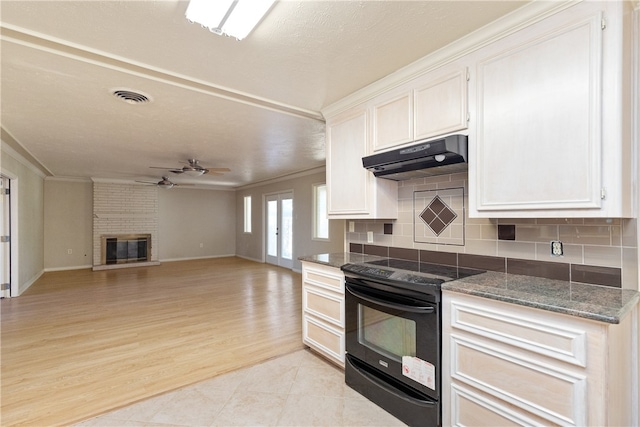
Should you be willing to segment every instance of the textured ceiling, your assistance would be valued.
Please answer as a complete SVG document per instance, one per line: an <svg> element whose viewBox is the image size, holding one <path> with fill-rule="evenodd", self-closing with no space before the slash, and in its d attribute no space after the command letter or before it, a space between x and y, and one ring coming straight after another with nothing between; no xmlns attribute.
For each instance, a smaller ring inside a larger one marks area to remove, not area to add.
<svg viewBox="0 0 640 427"><path fill-rule="evenodd" d="M219 36L185 20L186 1L4 1L0 1L1 41L1 100L2 128L55 176L139 180L159 179L163 172L148 166L178 167L189 158L198 158L204 166L231 168L224 176L204 176L191 180L172 175L174 181L236 187L322 166L324 162L324 124L319 110L330 104L523 5L510 1L278 1L255 31L242 41ZM117 87L141 91L151 96L151 103L131 105L116 99L110 92Z"/></svg>

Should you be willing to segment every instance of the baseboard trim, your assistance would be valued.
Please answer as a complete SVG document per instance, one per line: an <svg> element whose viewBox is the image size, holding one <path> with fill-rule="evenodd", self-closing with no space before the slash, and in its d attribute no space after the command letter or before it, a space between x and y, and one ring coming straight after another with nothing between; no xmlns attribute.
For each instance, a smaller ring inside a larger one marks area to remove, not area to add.
<svg viewBox="0 0 640 427"><path fill-rule="evenodd" d="M244 259L260 263L264 263L265 262L264 260L256 259L254 258L236 254L235 256Z"/></svg>
<svg viewBox="0 0 640 427"><path fill-rule="evenodd" d="M18 295L13 295L10 297L20 296L44 274L45 270L43 269L30 280L22 284L18 284Z"/></svg>
<svg viewBox="0 0 640 427"><path fill-rule="evenodd" d="M45 268L44 271L45 272L68 271L72 270L89 269L93 267L92 265L82 265L80 266L59 267L49 268Z"/></svg>
<svg viewBox="0 0 640 427"><path fill-rule="evenodd" d="M162 259L159 261L164 262L171 262L186 261L193 260L210 259L221 258L234 257L237 255L233 254L227 254L225 255L216 255L212 256L194 257L176 258L166 259Z"/></svg>

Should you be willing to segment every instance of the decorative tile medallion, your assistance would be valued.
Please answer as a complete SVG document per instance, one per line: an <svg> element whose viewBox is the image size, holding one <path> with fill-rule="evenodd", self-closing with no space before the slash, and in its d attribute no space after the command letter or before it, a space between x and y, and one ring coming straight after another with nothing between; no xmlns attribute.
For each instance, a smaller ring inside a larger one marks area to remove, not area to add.
<svg viewBox="0 0 640 427"><path fill-rule="evenodd" d="M465 222L464 207L464 188L453 188L434 190L414 191L414 242L427 243L464 246L464 226Z"/></svg>
<svg viewBox="0 0 640 427"><path fill-rule="evenodd" d="M449 224L454 221L457 216L457 214L446 205L439 196L436 195L426 208L422 212L419 216L430 229L438 236L443 232Z"/></svg>

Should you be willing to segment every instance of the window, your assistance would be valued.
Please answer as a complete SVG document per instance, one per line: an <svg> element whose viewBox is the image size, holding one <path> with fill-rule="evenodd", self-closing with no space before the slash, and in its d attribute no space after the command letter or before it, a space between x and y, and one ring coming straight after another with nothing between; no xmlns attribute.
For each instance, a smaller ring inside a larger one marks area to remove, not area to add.
<svg viewBox="0 0 640 427"><path fill-rule="evenodd" d="M252 232L251 223L251 196L244 196L244 232L246 233L250 233Z"/></svg>
<svg viewBox="0 0 640 427"><path fill-rule="evenodd" d="M327 215L327 191L326 184L317 184L313 186L314 199L313 238L320 239L329 239L329 221Z"/></svg>

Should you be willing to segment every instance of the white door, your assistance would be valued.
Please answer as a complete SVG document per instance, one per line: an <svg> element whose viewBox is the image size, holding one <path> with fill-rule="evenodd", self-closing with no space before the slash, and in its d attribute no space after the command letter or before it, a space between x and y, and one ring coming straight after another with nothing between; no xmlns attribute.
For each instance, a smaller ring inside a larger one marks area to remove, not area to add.
<svg viewBox="0 0 640 427"><path fill-rule="evenodd" d="M4 176L0 176L0 263L0 298L10 297L11 273L11 247L10 240L11 236L10 229L11 220L10 215L10 180Z"/></svg>
<svg viewBox="0 0 640 427"><path fill-rule="evenodd" d="M266 223L266 262L288 268L293 268L293 192L282 193L266 196L265 201Z"/></svg>

